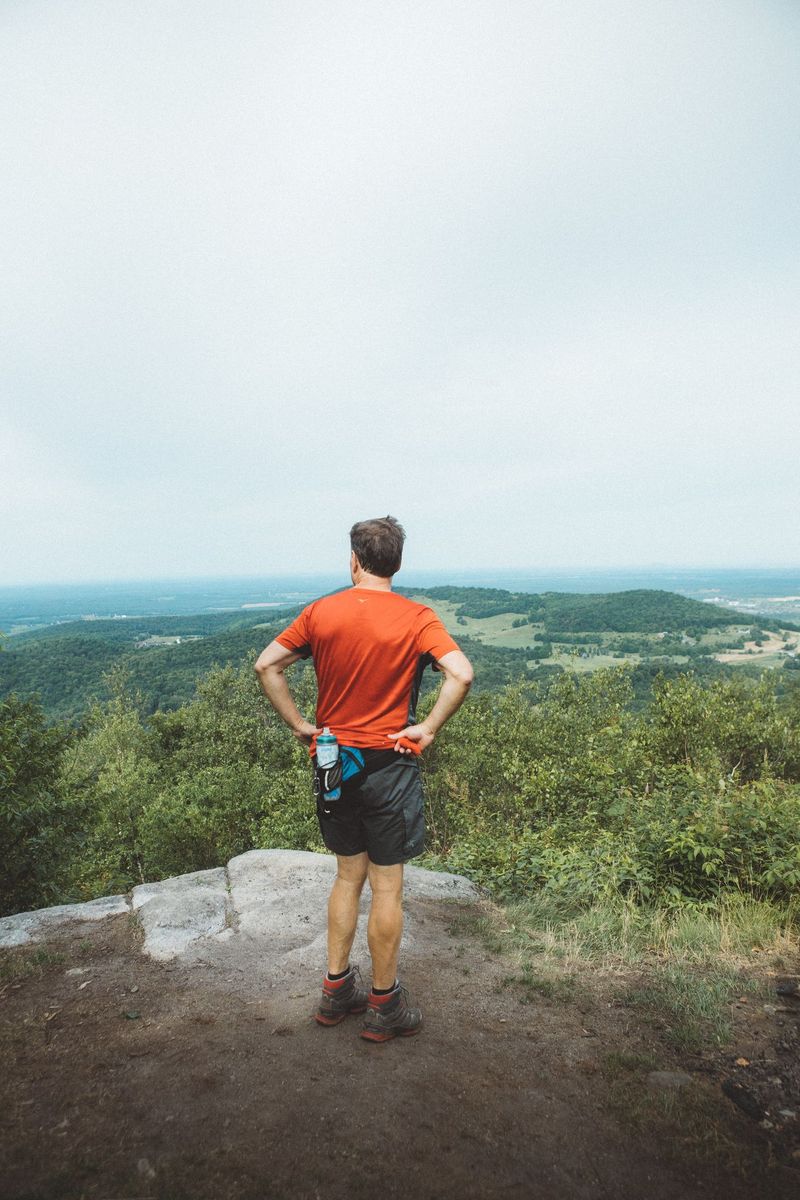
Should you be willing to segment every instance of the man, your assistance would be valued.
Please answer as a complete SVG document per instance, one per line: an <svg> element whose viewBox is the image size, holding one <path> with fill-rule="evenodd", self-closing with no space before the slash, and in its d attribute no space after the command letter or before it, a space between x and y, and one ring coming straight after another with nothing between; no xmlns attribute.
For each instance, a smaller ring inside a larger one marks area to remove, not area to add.
<svg viewBox="0 0 800 1200"><path fill-rule="evenodd" d="M405 532L392 516L355 523L350 533L352 587L311 603L260 655L255 668L265 695L296 737L312 750L325 725L338 739L343 761L358 772L342 782L340 799L330 800L317 793L318 818L325 845L337 855L337 872L328 904L328 968L316 1020L323 1025L337 1024L350 1013L366 1012L361 1037L380 1042L417 1033L423 1019L396 978L402 927L403 863L423 852L424 804L417 758L464 701L473 679L472 667L433 611L392 591L392 577L400 568ZM293 700L284 672L296 660L312 656L318 684L317 725L303 718ZM367 933L372 966L371 993L359 987L349 957L356 929L361 891L368 878L372 894ZM414 709L423 669L429 663L445 677L429 717L417 725Z"/></svg>

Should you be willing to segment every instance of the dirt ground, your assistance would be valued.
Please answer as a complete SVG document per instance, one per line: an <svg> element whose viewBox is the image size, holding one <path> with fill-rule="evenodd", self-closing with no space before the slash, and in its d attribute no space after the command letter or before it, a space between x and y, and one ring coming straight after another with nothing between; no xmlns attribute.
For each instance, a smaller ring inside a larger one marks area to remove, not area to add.
<svg viewBox="0 0 800 1200"><path fill-rule="evenodd" d="M588 979L571 998L540 998L509 982L509 964L453 928L451 905L419 901L415 912L430 931L430 956L411 959L404 979L426 1014L421 1035L375 1046L360 1039L358 1016L328 1030L311 1019L322 976L302 971L287 981L242 965L242 960L155 963L141 954L141 930L128 915L69 927L41 946L2 951L7 970L0 988L0 1048L2 1052L0 1196L8 1200L235 1200L494 1197L585 1200L796 1199L800 1194L800 1153L792 1139L792 1118L783 1127L761 1128L764 1105L800 1106L789 1094L798 1057L797 1020L789 1002L771 1019L738 1005L736 1046L680 1061L636 1010L625 1007L606 980ZM653 1089L646 1078L652 1069L689 1071L691 1083L679 1091ZM742 1084L736 1057L748 1059L747 1102L726 1094Z"/></svg>

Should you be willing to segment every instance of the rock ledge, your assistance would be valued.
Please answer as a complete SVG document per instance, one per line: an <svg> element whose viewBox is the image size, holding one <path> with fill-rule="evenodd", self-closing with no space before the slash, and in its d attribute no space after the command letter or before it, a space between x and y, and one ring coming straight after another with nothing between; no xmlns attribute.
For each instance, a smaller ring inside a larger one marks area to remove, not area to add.
<svg viewBox="0 0 800 1200"><path fill-rule="evenodd" d="M299 963L318 961L324 952L324 914L327 897L335 872L334 856L291 850L252 850L230 860L226 867L191 873L137 886L130 895L104 897L85 903L57 906L0 918L0 947L11 947L44 940L60 927L76 921L95 921L124 912L135 913L144 931L143 952L155 959L168 961L202 945L239 938L263 940L276 950ZM407 865L405 872L405 896L417 900L450 900L471 904L480 898L476 886L463 877ZM405 945L414 944L414 921L412 917L406 922Z"/></svg>

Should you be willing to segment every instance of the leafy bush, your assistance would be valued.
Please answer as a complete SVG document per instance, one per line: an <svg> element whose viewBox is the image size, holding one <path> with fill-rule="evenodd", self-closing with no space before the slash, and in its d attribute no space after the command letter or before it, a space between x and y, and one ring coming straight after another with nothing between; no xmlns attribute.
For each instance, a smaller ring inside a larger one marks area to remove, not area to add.
<svg viewBox="0 0 800 1200"><path fill-rule="evenodd" d="M60 762L67 736L64 730L47 727L41 706L35 698L22 699L13 693L0 702L0 844L2 848L2 874L0 878L0 915L47 905L59 898L59 875L69 854L75 831L68 823L68 808L59 784Z"/></svg>
<svg viewBox="0 0 800 1200"><path fill-rule="evenodd" d="M523 682L471 696L423 757L430 862L466 873L505 897L537 897L552 905L587 906L608 899L633 905L704 906L725 894L770 898L790 897L800 885L800 687L775 687L775 674L760 681L719 679L706 684L691 674L664 674L655 680L651 701L643 707L632 686L637 672L621 667L579 676L556 670L540 682ZM199 681L193 701L173 712L151 714L120 672L106 680L112 699L94 707L81 731L48 730L35 702L4 701L0 764L5 791L0 812L0 829L9 848L1 900L7 909L123 891L143 881L218 865L255 846L321 849L306 750L292 738L260 693L249 660L240 666L215 668ZM314 673L307 664L295 664L292 685L302 712L314 712ZM423 716L435 699L430 692L419 707Z"/></svg>
<svg viewBox="0 0 800 1200"><path fill-rule="evenodd" d="M310 775L307 752L295 743L260 692L249 661L237 669L230 666L214 669L199 683L195 700L175 712L144 716L141 697L131 692L123 674L108 680L114 698L90 712L84 735L76 741L64 764L64 786L88 830L72 883L82 896L127 890L141 882L219 865L238 853L263 845L305 847L318 844L313 806L309 805ZM313 674L301 666L295 670L299 703L311 711L314 705Z"/></svg>
<svg viewBox="0 0 800 1200"><path fill-rule="evenodd" d="M800 723L791 704L780 705L765 683L749 691L737 682L703 688L690 676L660 681L652 708L638 715L631 711L630 672L623 668L582 677L563 675L542 699L530 686L506 690L501 696L464 705L426 767L432 858L454 870L464 871L503 896L550 893L584 905L613 895L673 905L711 901L724 888L772 897L789 897L800 882Z"/></svg>

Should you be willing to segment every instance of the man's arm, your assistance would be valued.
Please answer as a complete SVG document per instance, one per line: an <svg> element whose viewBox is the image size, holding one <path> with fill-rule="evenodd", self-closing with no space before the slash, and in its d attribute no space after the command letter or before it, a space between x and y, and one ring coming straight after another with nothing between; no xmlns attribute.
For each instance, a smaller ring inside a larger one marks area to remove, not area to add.
<svg viewBox="0 0 800 1200"><path fill-rule="evenodd" d="M409 726L395 734L387 736L393 739L404 737L419 744L423 750L432 743L439 730L458 709L466 698L473 680L473 669L467 657L460 650L452 650L437 660L437 665L445 677L437 699L428 717L421 723ZM407 754L414 752L395 744L395 751Z"/></svg>
<svg viewBox="0 0 800 1200"><path fill-rule="evenodd" d="M278 714L291 730L295 737L309 746L313 736L323 731L302 717L291 694L284 672L293 663L304 657L299 652L288 649L274 639L262 653L255 664L255 669L263 692Z"/></svg>

